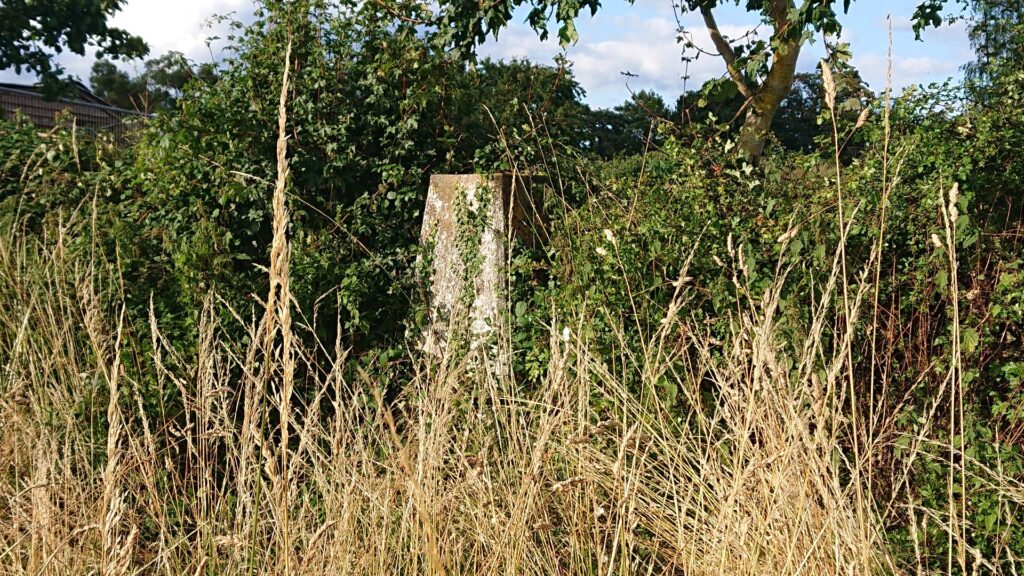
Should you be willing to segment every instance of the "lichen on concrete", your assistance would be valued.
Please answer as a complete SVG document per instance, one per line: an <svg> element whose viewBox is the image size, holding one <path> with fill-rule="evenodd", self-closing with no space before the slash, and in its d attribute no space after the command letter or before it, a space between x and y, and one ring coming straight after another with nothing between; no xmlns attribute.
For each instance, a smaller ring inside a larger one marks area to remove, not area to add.
<svg viewBox="0 0 1024 576"><path fill-rule="evenodd" d="M508 366L507 354L499 351L507 329L504 311L507 306L507 249L513 237L532 246L537 240L536 233L542 222L535 205L539 205L539 199L528 192L524 180L508 174L472 175L435 175L431 177L421 231L421 242L432 247L429 325L425 329L422 350L442 357L455 339L465 336L469 351L483 351L487 361L496 369L503 370Z"/></svg>

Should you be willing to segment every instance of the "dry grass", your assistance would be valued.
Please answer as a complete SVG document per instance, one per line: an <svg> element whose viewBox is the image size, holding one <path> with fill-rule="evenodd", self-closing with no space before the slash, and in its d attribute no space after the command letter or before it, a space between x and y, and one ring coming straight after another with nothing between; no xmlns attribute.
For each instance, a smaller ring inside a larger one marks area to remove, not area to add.
<svg viewBox="0 0 1024 576"><path fill-rule="evenodd" d="M825 349L821 335L837 312L821 303L805 343L783 347L776 323L777 292L750 297L729 343L715 343L683 315L685 286L644 353L623 351L648 391L627 391L584 341L562 338L564 321L552 329L550 367L541 388L528 394L458 364L425 367L395 403L383 407L370 376L353 383L341 378L344 353L337 349L334 363L314 365L311 352L284 338L287 317L250 323L248 348L225 340L215 299L208 298L201 317L199 348L193 357L180 357L152 322L150 372L136 373L121 366L129 352L123 312L106 304L119 288L98 263L74 256L61 235L41 241L11 233L0 244L0 352L3 365L0 383L0 498L0 574L448 574L867 574L900 572L886 548L881 519L890 503L873 504L863 466L893 433L883 425L853 427L847 394L849 335ZM162 415L143 411L143 387L161 397L173 386L183 399L182 428L168 427ZM915 510L945 524L968 565L980 561L962 546L962 516L954 510ZM662 409L652 390L667 381L677 385L686 407L681 418ZM840 302L839 267L815 298L817 302ZM1024 500L1019 484L994 472L989 479L1011 499ZM307 375L305 403L284 391L296 369ZM956 373L937 393L934 411L947 409ZM925 427L915 445L949 438ZM848 304L856 315L866 295L853 291ZM962 482L962 469L950 466L950 482Z"/></svg>
<svg viewBox="0 0 1024 576"><path fill-rule="evenodd" d="M306 350L292 334L283 196L287 169L282 135L269 298L263 321L235 320L248 328L247 345L226 339L221 306L212 294L201 311L199 347L191 357L178 354L151 316L149 335L132 335L118 300L118 278L88 251L69 247L68 235L88 233L77 212L49 238L32 238L11 229L0 241L0 575L103 574L661 574L714 575L903 573L885 545L884 523L896 507L945 525L954 549L949 568L984 569L986 560L965 545L962 510L919 510L900 477L926 443L941 443L960 455L964 448L926 420L893 479L893 502L874 502L866 468L895 438L889 413L851 411L853 328L826 343L823 332L841 325L836 317L856 318L867 303L872 261L850 283L838 253L830 281L808 297L815 315L803 342L784 344L777 307L784 269L774 289L747 298L728 342L716 342L685 315L685 277L659 331L642 350L621 350L644 389L629 391L587 343L573 336L587 317L552 319L549 369L539 388L528 393L455 362L421 367L397 401L385 405L370 374L352 382L343 378L344 351ZM931 412L955 409L959 378L956 361L945 386L936 392ZM1020 484L994 470L982 480L998 488L1009 501L1024 502ZM668 413L652 391L667 382L678 388L684 409ZM169 398L175 389L182 405L145 409L144 398ZM949 467L950 484L965 482L963 465ZM299 373L306 375L301 396L292 389ZM746 291L740 272L735 289Z"/></svg>

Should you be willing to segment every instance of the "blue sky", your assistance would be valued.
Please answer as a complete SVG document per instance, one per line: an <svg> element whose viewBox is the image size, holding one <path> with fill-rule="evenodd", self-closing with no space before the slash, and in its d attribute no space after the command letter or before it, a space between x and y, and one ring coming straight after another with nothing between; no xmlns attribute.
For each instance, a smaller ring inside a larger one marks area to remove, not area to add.
<svg viewBox="0 0 1024 576"><path fill-rule="evenodd" d="M587 93L585 100L593 106L611 107L629 98L630 90L650 89L660 93L670 102L683 90L686 70L681 60L671 0L637 0L633 5L621 0L608 0L595 17L584 16L578 21L579 41L564 51L574 65L574 73ZM915 41L909 20L919 0L856 0L845 17L843 39L851 44L854 64L876 92L884 88L888 46L886 17L891 15L893 24L893 80L897 91L914 84L935 82L959 75L959 68L973 57L962 22L926 31L922 42ZM251 12L251 0L128 0L113 22L147 39L154 55L178 49L194 61L203 62L218 58L222 44L207 45L205 38L226 33L222 26L207 26L210 15L232 12L243 17ZM498 58L524 57L546 64L563 51L554 39L543 42L519 19L500 34L498 41L488 41L481 47L480 54ZM738 35L758 24L756 17L735 6L724 6L716 13L724 34ZM724 66L719 57L704 56L689 64L687 88L696 88L707 79L723 75ZM700 46L713 51L699 15L685 14L681 20ZM71 72L86 80L93 59L62 55L61 60ZM803 49L799 69L811 72L822 55L821 41ZM31 81L6 70L0 72L0 81ZM628 72L637 76L625 77L620 72ZM126 64L129 69L140 64Z"/></svg>

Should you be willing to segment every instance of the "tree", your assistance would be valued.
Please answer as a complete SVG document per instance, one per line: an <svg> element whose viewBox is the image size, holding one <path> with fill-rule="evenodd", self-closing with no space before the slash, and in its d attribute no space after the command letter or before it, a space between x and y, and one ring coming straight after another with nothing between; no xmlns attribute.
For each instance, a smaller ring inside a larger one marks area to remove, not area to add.
<svg viewBox="0 0 1024 576"><path fill-rule="evenodd" d="M631 99L609 110L599 109L591 111L588 115L588 124L584 147L602 158L609 158L641 154L647 149L648 140L657 146L663 139L656 129L656 122L670 122L673 114L660 95L649 91L640 91L633 95Z"/></svg>
<svg viewBox="0 0 1024 576"><path fill-rule="evenodd" d="M736 89L735 83L723 78L712 78L704 83L701 87L695 90L690 90L680 95L676 101L674 116L679 122L682 127L709 124L728 124L732 126L739 117L745 103L744 99Z"/></svg>
<svg viewBox="0 0 1024 576"><path fill-rule="evenodd" d="M802 0L799 5L793 0L745 0L745 9L759 15L771 31L766 39L746 38L738 42L725 36L716 20L715 10L724 0L683 0L676 5L680 11L699 13L719 56L724 60L729 77L745 100L745 113L737 149L747 158L753 160L762 154L765 138L780 104L792 87L801 47L816 32L836 37L841 29L836 6L839 0ZM491 35L496 36L511 19L515 8L525 5L531 7L527 20L543 39L547 38L549 21L553 18L558 25L558 37L563 46L577 41L575 20L585 8L594 15L600 5L599 0L498 0L482 3L477 0L442 0L440 23L445 41L461 48L471 48ZM941 9L944 0L928 0L915 14L921 27L933 24L931 8ZM848 11L852 0L842 0L842 11ZM697 45L691 40L683 40L687 48L694 49Z"/></svg>
<svg viewBox="0 0 1024 576"><path fill-rule="evenodd" d="M1020 28L1024 23L1024 0L972 0L973 14L969 21L968 32L971 43L977 54L976 61L965 65L966 76L983 84L992 81L991 72L998 66L998 61L1017 56L1021 54Z"/></svg>
<svg viewBox="0 0 1024 576"><path fill-rule="evenodd" d="M822 137L827 137L831 149L831 123L821 115L827 111L821 77L818 73L795 73L793 84L788 95L782 100L771 124L771 131L783 148L794 151L812 152ZM676 116L685 125L690 124L699 125L711 123L731 131L741 130L740 118L747 102L731 81L719 78L710 80L697 90L686 93L677 100ZM842 119L842 123L854 123L873 95L856 70L838 61L832 75L836 91L836 112Z"/></svg>
<svg viewBox="0 0 1024 576"><path fill-rule="evenodd" d="M195 78L208 83L216 80L217 73L214 65L206 64L195 66L191 63L179 52L173 52L145 61L143 72L133 77L121 70L110 60L100 59L93 64L90 76L90 84L96 94L116 106L148 112L172 110L189 82Z"/></svg>
<svg viewBox="0 0 1024 576"><path fill-rule="evenodd" d="M569 67L562 62L557 66L539 65L526 60L496 61L485 59L456 77L457 86L452 87L451 96L446 103L442 121L453 125L453 134L458 141L457 150L471 156L478 153L496 142L496 131L500 130L506 139L519 150L524 152L539 138L578 148L584 132L586 106L579 100L584 93ZM503 153L503 144L497 147Z"/></svg>
<svg viewBox="0 0 1024 576"><path fill-rule="evenodd" d="M772 124L772 130L784 148L804 152L811 152L815 147L816 141L825 136L829 143L827 148L831 148L831 123L821 115L827 113L821 76L815 73L798 73L795 78L792 90L780 105L779 110ZM863 81L859 73L854 68L841 66L833 72L835 87L836 113L841 119L843 125L854 124L867 104L874 96Z"/></svg>
<svg viewBox="0 0 1024 576"><path fill-rule="evenodd" d="M120 9L125 0L50 0L42 3L25 0L4 0L0 5L0 69L12 68L18 73L25 71L36 73L51 95L56 95L63 84L63 67L52 58L66 49L78 55L85 55L87 46L97 46L97 58L135 58L145 56L149 50L142 39L121 29L108 26L107 19Z"/></svg>
<svg viewBox="0 0 1024 576"><path fill-rule="evenodd" d="M121 70L110 60L101 59L94 62L91 71L89 81L91 88L96 95L115 106L123 108L134 108L134 97L142 91L136 79L131 78L127 73Z"/></svg>
<svg viewBox="0 0 1024 576"><path fill-rule="evenodd" d="M773 125L774 132L783 146L788 149L808 152L814 149L816 139L825 133L824 127L818 120L825 107L823 97L823 89L820 75L815 73L801 73L796 75L792 89L788 97L781 103Z"/></svg>

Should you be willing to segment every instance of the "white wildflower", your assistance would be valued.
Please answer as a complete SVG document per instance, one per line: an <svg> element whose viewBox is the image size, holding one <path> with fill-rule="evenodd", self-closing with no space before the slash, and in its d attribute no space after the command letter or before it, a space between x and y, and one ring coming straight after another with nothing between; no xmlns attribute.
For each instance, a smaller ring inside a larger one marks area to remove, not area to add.
<svg viewBox="0 0 1024 576"><path fill-rule="evenodd" d="M612 230L605 228L603 231L605 239L610 243L615 244L616 240Z"/></svg>
<svg viewBox="0 0 1024 576"><path fill-rule="evenodd" d="M562 328L561 337L563 341L568 342L570 338L571 334L571 329L567 326Z"/></svg>
<svg viewBox="0 0 1024 576"><path fill-rule="evenodd" d="M608 251L602 247L598 246L595 250L596 251L598 255L603 257L608 255Z"/></svg>

